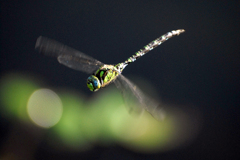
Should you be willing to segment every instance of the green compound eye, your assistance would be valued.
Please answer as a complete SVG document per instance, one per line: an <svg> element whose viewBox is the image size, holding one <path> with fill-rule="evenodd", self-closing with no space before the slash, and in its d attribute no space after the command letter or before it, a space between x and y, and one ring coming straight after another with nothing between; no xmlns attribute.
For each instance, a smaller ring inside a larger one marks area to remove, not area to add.
<svg viewBox="0 0 240 160"><path fill-rule="evenodd" d="M95 92L96 91L101 87L101 84L99 80L96 76L91 75L91 76L88 77L87 82L87 86L90 90L91 91Z"/></svg>

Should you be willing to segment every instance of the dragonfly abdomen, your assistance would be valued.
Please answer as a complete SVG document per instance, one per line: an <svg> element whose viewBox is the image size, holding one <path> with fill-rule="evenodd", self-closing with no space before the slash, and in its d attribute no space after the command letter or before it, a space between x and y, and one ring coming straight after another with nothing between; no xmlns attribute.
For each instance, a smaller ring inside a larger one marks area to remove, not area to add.
<svg viewBox="0 0 240 160"><path fill-rule="evenodd" d="M133 55L127 59L124 63L126 64L124 65L127 65L133 62L147 53L161 44L170 38L180 34L186 31L183 29L179 29L177 30L173 30L169 32L154 40L145 46L143 47L145 48L141 49Z"/></svg>

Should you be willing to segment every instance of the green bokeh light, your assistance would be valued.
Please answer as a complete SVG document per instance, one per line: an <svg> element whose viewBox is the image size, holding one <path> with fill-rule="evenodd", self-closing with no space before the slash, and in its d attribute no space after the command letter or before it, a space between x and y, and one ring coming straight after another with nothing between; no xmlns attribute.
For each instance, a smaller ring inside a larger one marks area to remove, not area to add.
<svg viewBox="0 0 240 160"><path fill-rule="evenodd" d="M55 136L56 135L58 135L58 138L67 146L71 148L79 148L79 147L87 145L88 141L86 137L84 132L87 132L84 123L86 114L87 114L85 109L84 108L84 97L78 97L75 95L67 92L65 93L61 93L59 94L61 98L63 106L63 112L62 117L58 124L53 128Z"/></svg>
<svg viewBox="0 0 240 160"><path fill-rule="evenodd" d="M32 81L31 79L16 73L12 73L7 75L6 75L1 79L0 84L0 95L3 106L2 110L3 110L1 114L6 117L9 118L16 118L16 117L22 120L29 120L26 110L26 108L29 96L31 95L33 91L39 88L37 84Z"/></svg>

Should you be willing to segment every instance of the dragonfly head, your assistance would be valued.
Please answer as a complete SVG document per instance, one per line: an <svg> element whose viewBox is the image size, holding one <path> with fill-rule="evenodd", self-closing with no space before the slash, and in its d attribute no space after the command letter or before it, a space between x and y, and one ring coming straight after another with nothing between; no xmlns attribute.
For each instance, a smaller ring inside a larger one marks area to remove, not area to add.
<svg viewBox="0 0 240 160"><path fill-rule="evenodd" d="M101 85L101 84L99 80L96 76L92 75L88 77L87 80L87 86L90 90L94 92L100 89Z"/></svg>

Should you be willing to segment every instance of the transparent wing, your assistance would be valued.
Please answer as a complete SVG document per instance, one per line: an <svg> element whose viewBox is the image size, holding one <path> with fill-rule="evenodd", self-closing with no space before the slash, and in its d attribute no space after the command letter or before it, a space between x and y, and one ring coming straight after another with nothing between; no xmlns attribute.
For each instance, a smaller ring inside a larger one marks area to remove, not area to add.
<svg viewBox="0 0 240 160"><path fill-rule="evenodd" d="M86 55L83 53L65 45L61 43L51 39L44 37L40 36L37 40L36 42L35 49L37 50L44 55L49 56L57 57L57 58L59 62L60 63L70 68L81 71L91 74L95 71L101 66L103 65L103 63L91 57Z"/></svg>
<svg viewBox="0 0 240 160"><path fill-rule="evenodd" d="M152 99L145 95L143 93L138 87L125 77L121 74L120 74L114 82L117 88L121 90L124 100L126 104L129 108L129 112L132 113L132 112L135 113L139 114L143 112L145 110L149 112L153 117L159 120L162 120L165 116L163 109L162 107L161 109L161 104L153 99Z"/></svg>

